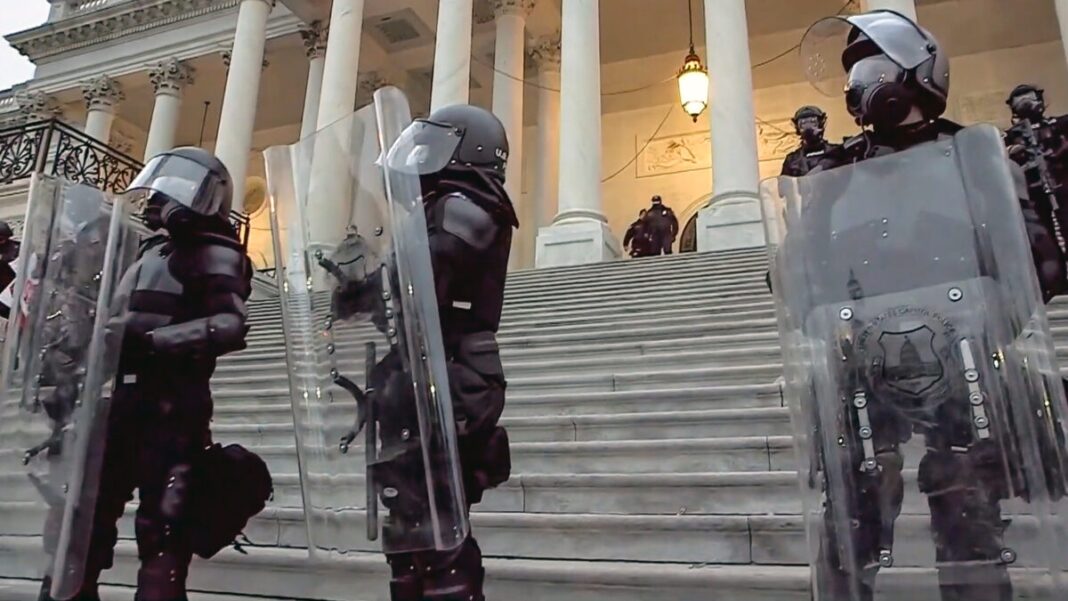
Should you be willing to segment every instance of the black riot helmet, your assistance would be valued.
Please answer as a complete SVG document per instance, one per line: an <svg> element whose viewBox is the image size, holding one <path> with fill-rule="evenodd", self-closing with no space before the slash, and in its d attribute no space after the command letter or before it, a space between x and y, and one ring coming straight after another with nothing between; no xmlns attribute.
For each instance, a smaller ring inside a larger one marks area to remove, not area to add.
<svg viewBox="0 0 1068 601"><path fill-rule="evenodd" d="M125 193L139 195L138 201L142 203L146 222L152 228L165 227L171 231L185 222L195 221L199 218L217 218L228 221L231 208L234 188L232 179L225 165L211 153L197 147L183 147L162 153L150 160L127 189Z"/></svg>
<svg viewBox="0 0 1068 601"><path fill-rule="evenodd" d="M481 171L503 182L509 154L509 146L504 126L490 111L471 105L454 105L438 109L426 119L415 120L402 134L389 150L387 156L388 167L392 170L426 176L446 171L451 167L470 167Z"/></svg>
<svg viewBox="0 0 1068 601"><path fill-rule="evenodd" d="M905 16L893 11L878 10L861 15L832 17L819 21L808 30L802 42L802 53L808 79L823 92L833 95L845 90L847 108L859 124L880 127L893 127L903 124L916 108L924 120L932 120L941 116L946 108L949 89L949 60L932 34ZM841 64L842 71L838 71L835 64Z"/></svg>
<svg viewBox="0 0 1068 601"><path fill-rule="evenodd" d="M827 119L826 113L819 107L812 105L806 105L798 109L793 116L792 120L796 133L807 141L814 141L823 139L826 127Z"/></svg>
<svg viewBox="0 0 1068 601"><path fill-rule="evenodd" d="M1044 96L1044 89L1032 84L1022 84L1015 87L1008 96L1006 103L1012 110L1014 120L1023 119L1035 120L1040 119L1044 116L1046 108Z"/></svg>

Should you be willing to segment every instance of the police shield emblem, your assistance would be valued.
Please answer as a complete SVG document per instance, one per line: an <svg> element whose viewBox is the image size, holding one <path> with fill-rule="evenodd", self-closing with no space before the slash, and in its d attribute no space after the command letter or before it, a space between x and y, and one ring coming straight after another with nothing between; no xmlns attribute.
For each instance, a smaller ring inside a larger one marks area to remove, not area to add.
<svg viewBox="0 0 1068 601"><path fill-rule="evenodd" d="M910 395L919 396L928 391L944 377L945 369L934 347L935 333L926 324L908 331L885 331L878 337L878 346L881 351L881 356L877 358L881 366L882 378L886 385L896 390Z"/></svg>

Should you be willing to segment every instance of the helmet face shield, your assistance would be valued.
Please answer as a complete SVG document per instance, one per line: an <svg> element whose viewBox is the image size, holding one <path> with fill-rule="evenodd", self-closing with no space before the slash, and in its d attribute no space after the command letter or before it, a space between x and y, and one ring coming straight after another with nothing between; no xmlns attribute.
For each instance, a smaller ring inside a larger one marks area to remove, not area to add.
<svg viewBox="0 0 1068 601"><path fill-rule="evenodd" d="M451 126L424 120L418 120L409 125L386 154L385 167L390 170L417 175L426 175L439 172L450 163L464 135Z"/></svg>
<svg viewBox="0 0 1068 601"><path fill-rule="evenodd" d="M914 69L934 57L934 44L918 26L899 14L888 11L876 11L871 13L847 17L839 16L825 18L812 25L802 39L800 52L807 79L822 93L829 96L836 96L842 93L846 80L846 70L853 65L843 65L843 57L852 40L850 35L855 29L862 34L888 58L906 71Z"/></svg>
<svg viewBox="0 0 1068 601"><path fill-rule="evenodd" d="M210 169L194 161L178 156L164 154L153 158L144 168L126 190L126 194L133 194L133 202L143 213L150 198L161 195L201 215L219 215L223 209L225 190L222 190L217 177Z"/></svg>

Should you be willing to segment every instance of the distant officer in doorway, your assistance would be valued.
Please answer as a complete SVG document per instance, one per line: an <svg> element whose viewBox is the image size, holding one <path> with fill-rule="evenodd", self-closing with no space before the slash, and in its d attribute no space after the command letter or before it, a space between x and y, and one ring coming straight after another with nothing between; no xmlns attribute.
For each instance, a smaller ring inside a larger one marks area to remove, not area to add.
<svg viewBox="0 0 1068 601"><path fill-rule="evenodd" d="M672 209L663 204L661 196L655 194L651 200L651 207L647 210L643 220L649 244L649 255L672 254L672 246L678 232L678 221Z"/></svg>

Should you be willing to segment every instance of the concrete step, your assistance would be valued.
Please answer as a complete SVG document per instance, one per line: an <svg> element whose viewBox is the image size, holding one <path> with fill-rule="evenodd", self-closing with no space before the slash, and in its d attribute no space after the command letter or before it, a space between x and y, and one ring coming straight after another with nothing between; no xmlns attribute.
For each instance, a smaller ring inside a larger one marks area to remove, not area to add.
<svg viewBox="0 0 1068 601"><path fill-rule="evenodd" d="M580 358L561 354L554 359L528 360L506 359L503 365L512 389L525 386L526 378L549 376L561 378L600 374L648 373L655 369L678 369L744 368L748 366L772 366L781 370L780 350L772 345L742 350L666 350L628 357L604 357L592 356ZM276 364L262 363L219 365L212 381L213 389L221 392L235 387L242 388L249 384L284 386L288 383L289 371ZM365 369L363 348L340 344L335 361L331 366L347 374L363 374ZM321 367L302 360L291 367L300 374Z"/></svg>
<svg viewBox="0 0 1068 601"><path fill-rule="evenodd" d="M500 424L508 429L510 440L514 442L575 442L678 439L698 439L737 436L782 436L790 434L788 414L784 407L727 409L559 416L503 417ZM217 424L212 427L216 441L244 444L248 446L259 445L275 446L292 444L294 439L292 418L279 411L277 421L251 424ZM345 419L329 426L340 436L351 425L351 420Z"/></svg>
<svg viewBox="0 0 1068 601"><path fill-rule="evenodd" d="M787 471L773 472L723 472L628 474L513 474L509 481L497 488L486 492L483 501L474 511L570 514L663 515L686 514L742 515L765 514L799 514L801 510L796 473ZM298 474L274 474L275 505L286 507L301 507L302 499ZM364 488L363 473L338 474L333 471L329 477L331 489L338 499L362 499ZM312 485L323 476L312 474L308 480Z"/></svg>
<svg viewBox="0 0 1068 601"><path fill-rule="evenodd" d="M36 580L24 579L12 579L0 578L0 601L39 601L40 582ZM231 595L209 592L190 591L188 595L189 601L251 601L255 599L259 601L287 601L280 597L252 597L240 595ZM133 585L109 585L100 587L101 598L111 601L134 601L136 590Z"/></svg>
<svg viewBox="0 0 1068 601"><path fill-rule="evenodd" d="M774 383L734 385L710 385L697 388L636 391L619 391L586 393L566 392L542 394L522 394L513 390L508 390L504 415L510 417L528 417L539 416L654 412L720 409L734 409L782 407L782 400L778 385ZM258 419L254 416L261 406L274 406L274 411L280 410L280 406L290 407L290 389L284 385L269 389L259 388L254 391L215 391L215 416L219 423L231 418L246 420Z"/></svg>
<svg viewBox="0 0 1068 601"><path fill-rule="evenodd" d="M795 566L724 566L639 562L605 562L499 559L487 559L487 598L505 600L514 599L588 601L690 601L707 598L709 590L733 601L807 601L809 569ZM193 590L219 590L224 587L229 593L275 599L331 601L388 601L388 567L380 554L369 554L310 559L302 549L255 548L246 555L226 550L210 561L195 561L191 571L190 586ZM24 577L37 571L41 541L32 538L0 537L0 577ZM116 566L104 574L105 583L127 585L135 581L137 565L135 543L121 540L116 550ZM933 601L922 597L916 601Z"/></svg>
<svg viewBox="0 0 1068 601"><path fill-rule="evenodd" d="M507 365L512 360L544 360L566 356L575 359L609 357L623 357L656 353L708 349L710 353L748 352L758 348L766 349L770 347L779 348L778 335L774 330L747 334L729 334L685 337L660 340L625 340L621 342L597 342L562 344L527 348L507 346L501 347L501 355ZM276 347L247 350L225 356L219 360L219 369L227 368L222 372L239 366L266 368L276 372L285 360L285 352L280 340Z"/></svg>
<svg viewBox="0 0 1068 601"><path fill-rule="evenodd" d="M655 557L658 561L721 564L808 565L809 552L802 515L754 516L707 515L623 515L474 512L471 524L486 557L604 561L640 561ZM307 529L301 508L269 507L251 520L244 532L253 545L292 548L307 547ZM895 566L921 567L935 562L927 516L902 514L896 522ZM31 503L0 503L0 536L32 536L38 534L46 513L41 505ZM1020 553L1016 566L1033 567L1040 565L1033 540L1038 536L1038 520L1029 516L1014 516L1006 534L1006 544ZM364 540L365 513L354 511L332 522L349 533L354 550L376 552L378 544ZM133 540L136 503L130 503L119 525L120 539Z"/></svg>
<svg viewBox="0 0 1068 601"><path fill-rule="evenodd" d="M523 304L535 301L601 292L606 295L616 292L632 293L637 296L651 296L666 289L677 290L687 288L700 289L747 285L766 291L764 280L764 268L757 264L711 269L707 267L662 273L636 274L604 279L594 278L590 279L584 278L556 281L547 280L525 285L514 285L511 281L505 290L506 305ZM267 315L273 315L280 311L280 304L275 298L250 307L250 314L255 318ZM321 293L315 298L320 298L324 305L328 304L328 295Z"/></svg>
<svg viewBox="0 0 1068 601"><path fill-rule="evenodd" d="M726 266L715 270L705 266L673 272L638 274L619 276L608 278L579 278L571 280L539 281L528 284L508 284L505 289L505 299L514 302L525 302L535 298L552 298L579 292L598 290L606 292L629 291L652 293L659 289L671 288L702 281L714 286L723 284L754 283L763 280L764 274L753 265Z"/></svg>
<svg viewBox="0 0 1068 601"><path fill-rule="evenodd" d="M673 317L673 311L654 312L644 315L618 315L602 319L579 322L572 322L567 319L542 321L538 323L531 323L520 327L504 323L498 333L498 337L503 338L533 333L545 335L582 333L610 328L648 328L666 324L690 323L699 324L727 324L762 319L775 320L774 310L766 309L742 309L719 312L699 310L690 310L684 317ZM370 324L335 324L334 342L363 341L378 334ZM280 323L272 327L251 330L246 340L250 348L265 344L275 345L281 342L284 334Z"/></svg>

